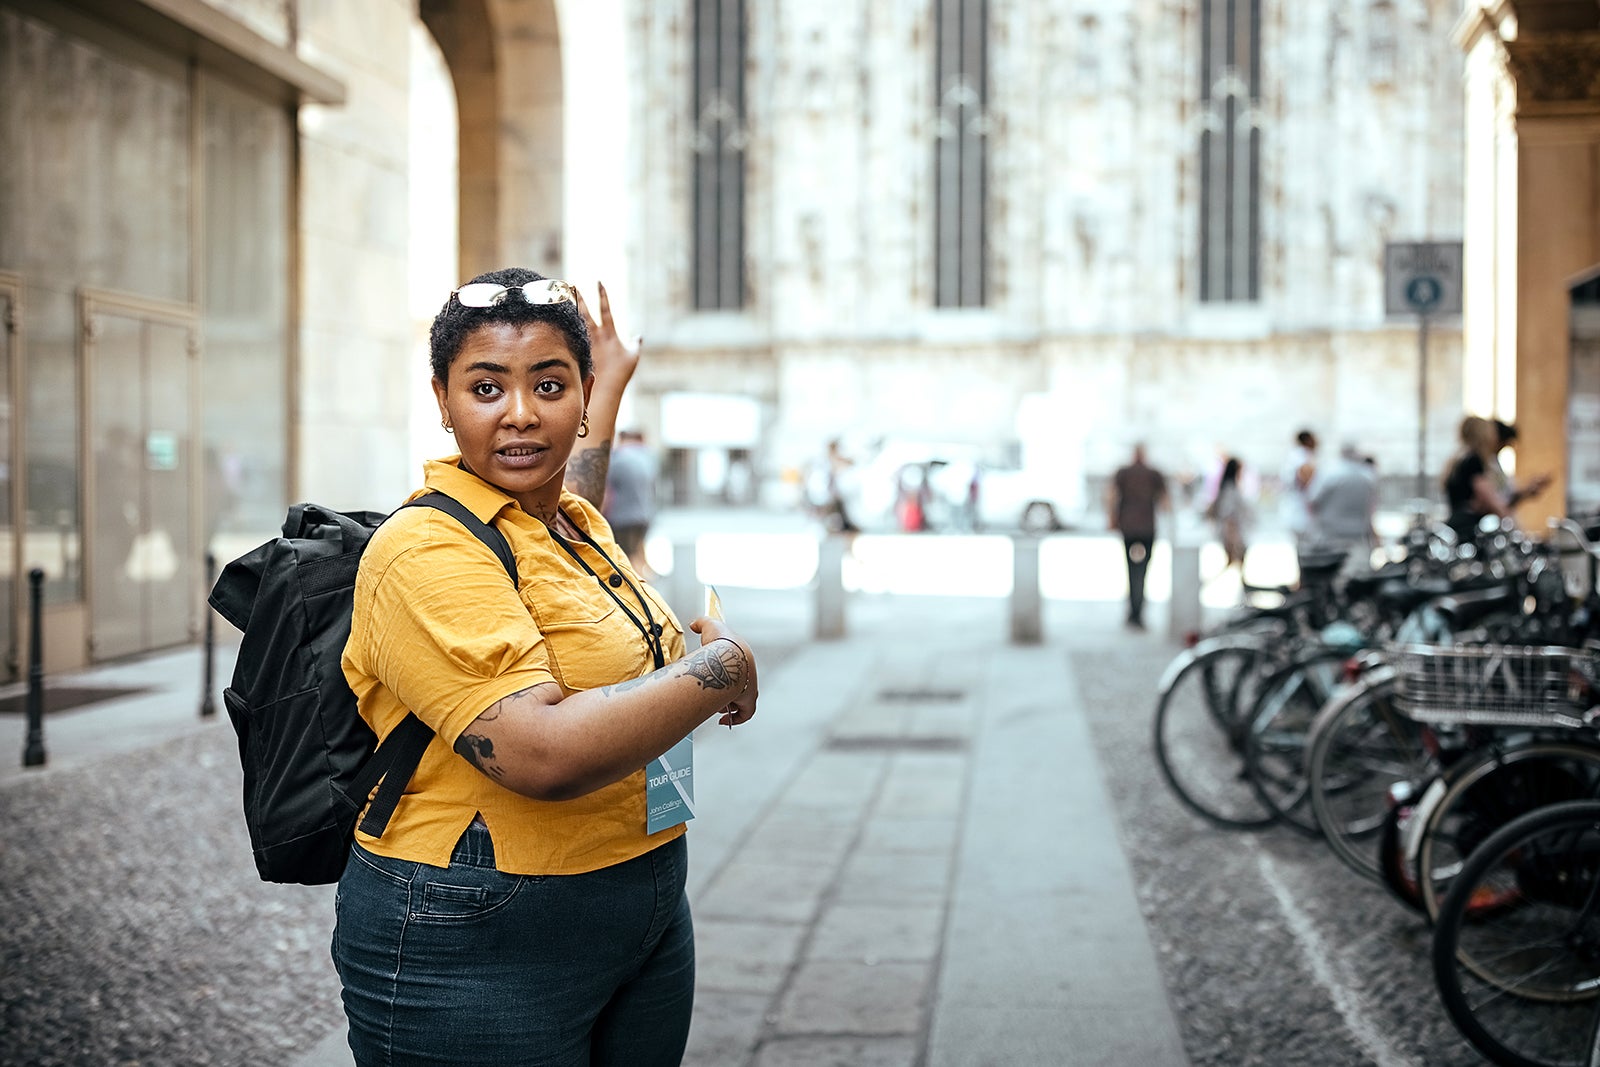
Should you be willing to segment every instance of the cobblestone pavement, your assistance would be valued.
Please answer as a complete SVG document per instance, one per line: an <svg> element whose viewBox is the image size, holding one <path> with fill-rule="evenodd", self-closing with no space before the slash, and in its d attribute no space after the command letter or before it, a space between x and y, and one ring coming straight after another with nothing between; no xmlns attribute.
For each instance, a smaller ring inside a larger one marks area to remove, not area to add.
<svg viewBox="0 0 1600 1067"><path fill-rule="evenodd" d="M6 840L0 858L0 911L6 918L0 941L0 1062L8 1065L138 1067L231 1064L277 1067L343 1021L327 951L332 914L332 887L269 886L256 880L238 804L241 777L232 733L223 725L208 728L81 769L56 771L0 790L0 820Z"/></svg>
<svg viewBox="0 0 1600 1067"><path fill-rule="evenodd" d="M1430 930L1422 916L1404 908L1381 887L1351 873L1322 843L1281 828L1254 832L1218 830L1183 809L1160 777L1150 743L1156 679L1176 649L1161 642L1119 647L1114 657L1077 647L1070 653L1139 893L1190 1059L1198 1067L1239 1067L1257 1064L1279 1067L1463 1067L1486 1062L1457 1034L1439 1002L1429 962Z"/></svg>

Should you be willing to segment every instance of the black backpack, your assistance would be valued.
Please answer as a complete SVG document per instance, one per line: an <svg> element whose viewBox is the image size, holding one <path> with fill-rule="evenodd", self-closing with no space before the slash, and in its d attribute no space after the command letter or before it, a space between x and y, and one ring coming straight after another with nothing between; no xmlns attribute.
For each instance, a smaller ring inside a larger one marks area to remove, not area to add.
<svg viewBox="0 0 1600 1067"><path fill-rule="evenodd" d="M224 690L224 703L237 735L244 776L244 810L258 873L264 881L317 885L337 882L343 871L362 807L373 801L359 828L371 836L381 836L434 731L411 713L380 744L363 719L341 669L341 657L351 629L353 590L361 553L385 515L374 512L343 513L304 502L291 507L281 535L226 565L208 597L210 605L243 633L231 685ZM510 547L502 533L478 520L465 506L445 494L431 493L405 506L430 506L449 513L497 554L516 587L518 574Z"/></svg>

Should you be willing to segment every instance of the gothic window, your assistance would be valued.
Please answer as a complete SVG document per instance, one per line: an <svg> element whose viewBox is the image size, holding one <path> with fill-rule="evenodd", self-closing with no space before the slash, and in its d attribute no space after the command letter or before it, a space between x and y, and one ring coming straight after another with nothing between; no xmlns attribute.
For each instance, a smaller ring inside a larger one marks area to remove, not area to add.
<svg viewBox="0 0 1600 1067"><path fill-rule="evenodd" d="M694 0L693 105L693 253L692 276L694 307L702 310L739 309L744 303L745 116L744 70L745 58L745 16L743 0Z"/></svg>
<svg viewBox="0 0 1600 1067"><path fill-rule="evenodd" d="M979 307L986 299L986 240L987 30L987 0L934 0L935 40L934 242L935 304L940 307Z"/></svg>
<svg viewBox="0 0 1600 1067"><path fill-rule="evenodd" d="M1374 0L1369 9L1368 18L1368 59L1370 76L1373 83L1381 85L1392 85L1396 82L1397 50L1397 17L1395 7L1391 0Z"/></svg>
<svg viewBox="0 0 1600 1067"><path fill-rule="evenodd" d="M1200 300L1208 302L1252 302L1259 298L1260 239L1260 0L1200 0L1201 104L1199 222Z"/></svg>
<svg viewBox="0 0 1600 1067"><path fill-rule="evenodd" d="M1101 87L1101 45L1098 19L1091 15L1080 19L1075 45L1076 51L1076 65L1075 87L1078 96L1093 96L1099 94Z"/></svg>

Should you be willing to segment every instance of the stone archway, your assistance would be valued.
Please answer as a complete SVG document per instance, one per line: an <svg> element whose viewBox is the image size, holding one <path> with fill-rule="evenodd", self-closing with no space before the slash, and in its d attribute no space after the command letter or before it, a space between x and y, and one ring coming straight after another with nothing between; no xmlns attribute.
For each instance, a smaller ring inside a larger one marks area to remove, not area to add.
<svg viewBox="0 0 1600 1067"><path fill-rule="evenodd" d="M557 277L562 273L564 192L563 101L561 40L554 0L420 0L420 17L439 45L455 86L459 119L459 272L463 278L506 265L528 266Z"/></svg>

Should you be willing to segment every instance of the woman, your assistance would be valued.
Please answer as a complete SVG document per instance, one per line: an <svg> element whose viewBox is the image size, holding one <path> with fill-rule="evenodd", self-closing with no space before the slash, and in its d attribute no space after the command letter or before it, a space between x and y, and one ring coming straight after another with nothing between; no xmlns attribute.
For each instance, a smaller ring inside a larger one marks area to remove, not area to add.
<svg viewBox="0 0 1600 1067"><path fill-rule="evenodd" d="M1443 483L1449 511L1447 522L1456 535L1458 542L1467 543L1475 539L1480 521L1487 516L1503 518L1511 515L1516 504L1541 492L1550 482L1548 475L1535 476L1522 490L1513 489L1499 461L1499 453L1514 442L1517 436L1515 428L1509 424L1474 416L1466 416L1459 428L1460 449L1447 468Z"/></svg>
<svg viewBox="0 0 1600 1067"><path fill-rule="evenodd" d="M1215 493L1205 512L1205 517L1212 522L1226 554L1226 562L1222 573L1236 566L1242 579L1243 565L1247 549L1245 534L1249 519L1248 507L1239 484L1242 465L1238 458L1229 456L1224 464Z"/></svg>
<svg viewBox="0 0 1600 1067"><path fill-rule="evenodd" d="M756 664L748 645L716 618L694 620L702 647L686 656L682 630L659 595L639 581L596 507L563 486L575 447L601 425L609 436L632 363L617 338L602 288L601 323L595 324L574 288L521 268L481 275L449 296L430 330L433 383L444 427L455 434L460 453L425 464L425 489L457 498L508 538L522 576L513 590L499 561L458 522L436 509L402 508L379 529L363 554L344 669L364 717L381 738L411 709L437 732L382 838L359 834L338 889L333 946L357 1064L676 1065L688 1033L694 977L693 934L684 888L686 853L683 823L648 832L661 780L647 785L644 768L713 716L729 726L750 720L757 702ZM582 452L583 484L600 494L605 442ZM597 387L591 334L607 379Z"/></svg>

